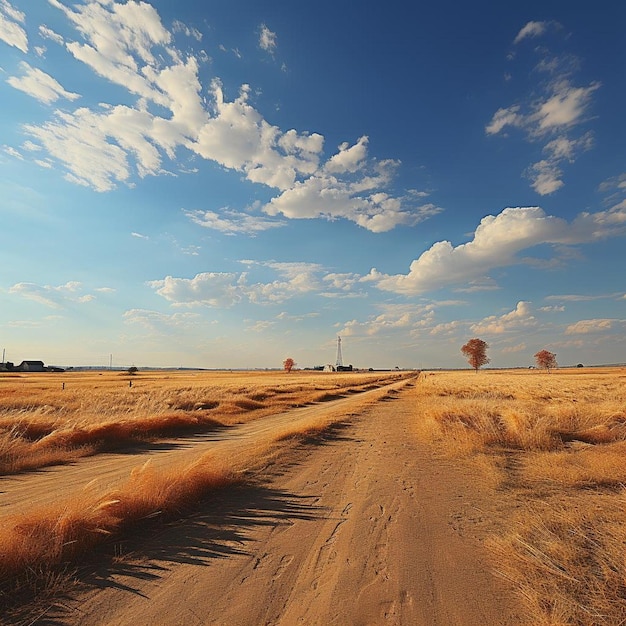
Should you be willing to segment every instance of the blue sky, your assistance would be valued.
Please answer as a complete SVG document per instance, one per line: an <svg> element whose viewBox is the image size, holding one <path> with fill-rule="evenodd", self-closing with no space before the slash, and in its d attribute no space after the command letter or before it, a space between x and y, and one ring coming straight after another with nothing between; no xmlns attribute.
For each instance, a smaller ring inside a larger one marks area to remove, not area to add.
<svg viewBox="0 0 626 626"><path fill-rule="evenodd" d="M493 367L528 366L541 348L555 352L560 365L626 362L626 177L624 115L626 4L611 1L595 11L572 2L478 3L361 3L357 13L353 3L238 0L219 3L93 0L0 0L0 344L9 360L40 359L49 364L229 368L278 367L289 356L302 368L335 362L336 336L341 335L344 362L360 367L465 367L460 347L473 336L487 341Z"/></svg>

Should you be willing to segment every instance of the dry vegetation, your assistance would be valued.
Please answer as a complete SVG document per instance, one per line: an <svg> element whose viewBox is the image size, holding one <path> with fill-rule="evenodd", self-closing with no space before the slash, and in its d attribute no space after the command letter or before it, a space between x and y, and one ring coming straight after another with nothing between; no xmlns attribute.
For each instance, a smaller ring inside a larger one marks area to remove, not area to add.
<svg viewBox="0 0 626 626"><path fill-rule="evenodd" d="M2 466L5 472L63 462L110 447L130 444L146 438L244 422L298 406L340 398L346 394L375 389L412 374L357 373L345 375L301 373L213 373L136 375L132 387L118 375L74 374L70 376L47 375L0 378L0 430L2 434ZM80 493L68 493L65 500L17 515L3 517L0 538L0 606L54 593L65 570L112 537L147 520L172 518L183 513L213 491L243 481L288 446L318 435L346 417L343 409L320 418L310 418L297 426L289 425L255 443L240 457L221 458L209 452L193 463L158 472L148 463L135 469L127 481L114 490L102 492L95 481ZM363 407L391 393L384 389L362 400Z"/></svg>
<svg viewBox="0 0 626 626"><path fill-rule="evenodd" d="M348 375L318 374L307 372L293 372L287 375L283 372L140 373L132 377L117 373L85 373L0 375L0 475L70 462L80 457L149 440L240 423L307 404L329 400L376 386L390 376L380 373L356 373Z"/></svg>
<svg viewBox="0 0 626 626"><path fill-rule="evenodd" d="M508 512L508 524L489 541L496 571L513 582L529 615L529 622L537 626L578 625L617 625L626 623L626 462L626 369L603 369L559 370L551 372L527 371L444 372L423 374L417 389L419 418L416 427L421 437L435 443L444 454L474 462L478 479L491 483L501 495L502 504Z"/></svg>

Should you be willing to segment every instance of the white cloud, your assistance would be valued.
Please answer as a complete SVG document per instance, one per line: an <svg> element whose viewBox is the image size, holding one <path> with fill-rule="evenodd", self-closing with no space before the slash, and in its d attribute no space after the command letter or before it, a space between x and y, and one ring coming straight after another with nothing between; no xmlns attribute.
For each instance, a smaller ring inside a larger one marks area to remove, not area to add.
<svg viewBox="0 0 626 626"><path fill-rule="evenodd" d="M575 302L584 302L603 299L613 299L621 297L621 293L617 291L617 293L594 295L566 294L560 295L555 295L547 296L545 300L553 300Z"/></svg>
<svg viewBox="0 0 626 626"><path fill-rule="evenodd" d="M531 326L536 325L536 319L532 314L529 302L519 301L515 309L501 316L490 316L471 326L470 329L473 333L482 334L501 334L513 330L517 330Z"/></svg>
<svg viewBox="0 0 626 626"><path fill-rule="evenodd" d="M385 232L400 224L414 224L442 210L432 204L418 204L412 191L398 197L387 192L400 163L392 160L378 160L368 157L367 137L362 137L353 145L342 143L337 153L323 159L324 139L321 134L281 129L267 122L250 101L251 87L243 85L237 98L228 102L218 78L211 80L208 99L198 74L206 53L184 53L174 47L172 34L165 29L156 10L150 4L133 0L123 3L112 0L88 0L71 8L56 0L48 2L62 12L78 33L77 40L63 39L45 25L40 27L40 35L64 45L68 52L102 78L126 90L137 99L135 103L101 103L97 109L82 107L55 111L45 123L24 125L31 145L39 147L66 170L66 180L106 193L121 184L134 185L134 178L171 173L163 164L165 157L174 162L172 168L185 169L176 163L177 152L181 147L229 169L242 173L248 181L278 190L279 194L262 209L271 216L281 214L292 219L321 218L350 220L373 232ZM29 71L29 76L14 84L43 101L52 103L57 97L74 98L53 77ZM205 224L229 232L249 232L270 226L270 222L245 216L239 219L205 213ZM262 40L268 51L275 48L275 34L267 29ZM198 38L199 34L177 22L173 30Z"/></svg>
<svg viewBox="0 0 626 626"><path fill-rule="evenodd" d="M597 333L611 330L615 325L624 323L624 320L608 319L590 319L588 320L581 320L568 326L565 331L565 335L580 334L586 334Z"/></svg>
<svg viewBox="0 0 626 626"><path fill-rule="evenodd" d="M86 108L82 108L73 113L56 112L56 119L41 126L25 125L26 132L34 139L39 140L41 146L45 148L52 157L65 164L68 170L67 178L73 182L92 187L98 191L108 191L114 188L116 182L127 181L130 177L130 170L126 152L119 145L108 142L108 131L114 132L116 126L112 119L104 115L95 114ZM150 153L150 146L144 143L142 147L146 153Z"/></svg>
<svg viewBox="0 0 626 626"><path fill-rule="evenodd" d="M506 208L496 216L489 215L482 219L471 241L454 247L449 241L441 241L434 244L411 263L408 275L384 275L374 268L364 279L375 283L379 289L409 295L413 295L439 289L451 285L465 284L484 278L487 272L495 268L508 266L522 261L516 255L521 251L542 244L576 244L592 242L624 233L626 229L626 207L617 210L613 209L596 213L581 213L570 223L563 219L548 215L539 207Z"/></svg>
<svg viewBox="0 0 626 626"><path fill-rule="evenodd" d="M22 154L16 149L12 147L7 145L3 145L2 148L5 153L10 156L18 159L23 160L24 158Z"/></svg>
<svg viewBox="0 0 626 626"><path fill-rule="evenodd" d="M327 162L324 167L325 171L331 174L348 172L355 173L362 165L367 156L368 137L363 136L352 146L345 142L339 146L339 152L332 156Z"/></svg>
<svg viewBox="0 0 626 626"><path fill-rule="evenodd" d="M411 305L382 305L383 312L370 318L363 322L354 319L347 322L339 332L340 336L364 336L385 335L397 333L408 333L412 331L432 324L434 313L432 305L424 307L418 307Z"/></svg>
<svg viewBox="0 0 626 626"><path fill-rule="evenodd" d="M60 45L62 45L65 43L63 37L48 27L44 25L40 25L38 30L40 35L44 38L55 42Z"/></svg>
<svg viewBox="0 0 626 626"><path fill-rule="evenodd" d="M588 121L593 95L601 86L596 80L585 86L577 86L572 81L573 72L579 68L578 60L570 55L552 56L544 47L535 49L543 56L536 68L540 72L550 74L550 80L531 87L526 98L522 101L496 110L485 129L487 135L505 135L506 128L517 128L525 132L527 140L531 142L545 142L543 149L546 158L529 166L524 173L538 194L547 195L559 190L564 184L562 166L565 162L573 163L580 153L590 149L593 144L593 135L589 131L578 137L571 136L576 127ZM549 26L560 26L554 22L529 22L517 35L515 43L529 37L535 37L544 33Z"/></svg>
<svg viewBox="0 0 626 626"><path fill-rule="evenodd" d="M271 31L265 24L261 24L260 30L259 41L259 47L269 53L274 55L277 45L277 40L276 33Z"/></svg>
<svg viewBox="0 0 626 626"><path fill-rule="evenodd" d="M261 217L243 214L238 212L227 209L222 209L221 213L205 210L183 211L190 220L200 226L222 232L230 235L243 234L254 235L263 231L284 226L284 222L276 220L272 220Z"/></svg>
<svg viewBox="0 0 626 626"><path fill-rule="evenodd" d="M514 40L514 45L526 38L534 38L539 36L545 33L547 29L549 22L529 21L518 33Z"/></svg>
<svg viewBox="0 0 626 626"><path fill-rule="evenodd" d="M549 154L552 159L565 160L573 162L580 152L587 151L593 147L593 135L589 132L577 139L571 139L561 136L547 143L543 149L545 153Z"/></svg>
<svg viewBox="0 0 626 626"><path fill-rule="evenodd" d="M168 276L161 280L150 281L148 285L155 289L157 293L176 306L192 306L203 305L213 307L228 307L232 306L241 300L244 294L245 284L245 275L230 273L207 272L198 274L192 279L177 278Z"/></svg>
<svg viewBox="0 0 626 626"><path fill-rule="evenodd" d="M330 174L326 167L303 181L299 181L269 202L263 209L270 215L282 214L292 219L325 218L331 220L340 218L347 219L373 232L385 232L401 224L414 224L440 211L438 207L430 204L415 207L413 199L390 196L384 190L394 175L399 162L388 160L370 162L366 157L366 138L362 138L353 148L341 147L339 155L334 155L327 163L335 163L329 168L343 174L347 167L351 169L345 177ZM341 157L336 161L332 162L335 157Z"/></svg>
<svg viewBox="0 0 626 626"><path fill-rule="evenodd" d="M173 23L173 31L176 33L182 33L189 37L192 37L198 41L201 41L203 36L201 32L195 28L187 26L182 22L176 19Z"/></svg>
<svg viewBox="0 0 626 626"><path fill-rule="evenodd" d="M558 166L554 160L542 160L533 164L526 170L525 174L532 182L532 186L538 194L543 196L551 194L561 188L564 184L561 179L562 171Z"/></svg>
<svg viewBox="0 0 626 626"><path fill-rule="evenodd" d="M278 273L280 279L269 282L250 282L247 272L235 273L208 272L197 274L193 279L177 278L169 276L161 280L152 281L148 283L157 293L176 306L206 306L218 308L229 308L242 301L260 305L283 302L293 297L320 290L321 284L316 274L322 269L317 264L242 261L248 265L266 267Z"/></svg>
<svg viewBox="0 0 626 626"><path fill-rule="evenodd" d="M19 24L23 24L25 20L25 14L14 7L6 0L0 0L0 39L9 45L19 49L24 53L28 53L28 39L25 29Z"/></svg>
<svg viewBox="0 0 626 626"><path fill-rule="evenodd" d="M154 311L142 309L132 309L125 312L123 316L125 323L134 324L141 326L150 331L161 331L165 330L169 331L174 329L183 330L196 328L201 315L196 313L186 312L179 312L171 314L166 314Z"/></svg>
<svg viewBox="0 0 626 626"><path fill-rule="evenodd" d="M83 287L81 283L76 281L69 281L63 285L55 286L46 285L42 286L33 283L25 282L15 284L9 289L9 293L17 295L40 303L53 308L63 308L71 302L86 303L96 299L92 294L86 294L82 293Z"/></svg>
<svg viewBox="0 0 626 626"><path fill-rule="evenodd" d="M250 181L281 189L287 189L292 186L298 175L309 175L316 171L323 142L322 135L305 133L299 134L292 130L284 134L278 128L267 123L258 112L248 102L250 88L244 84L238 98L231 102L225 102L221 85L217 80L212 83L212 91L214 102L214 114L199 130L196 142L189 147L206 159L214 160L227 168L245 172L246 176Z"/></svg>
<svg viewBox="0 0 626 626"><path fill-rule="evenodd" d="M531 138L541 138L552 132L566 130L584 121L591 102L591 96L600 86L600 82L594 82L586 87L575 87L565 78L554 80L548 85L543 99L531 103L527 112L523 111L520 104L498 109L485 129L487 135L494 135L500 133L506 126L510 126L525 129Z"/></svg>
<svg viewBox="0 0 626 626"><path fill-rule="evenodd" d="M465 326L465 323L458 320L454 320L456 321L440 323L432 327L429 334L434 335L449 336L454 334L461 328Z"/></svg>
<svg viewBox="0 0 626 626"><path fill-rule="evenodd" d="M491 121L485 128L485 130L488 135L497 134L503 130L507 126L518 127L524 125L524 116L519 113L520 109L520 105L514 105L510 107L498 109L494 114Z"/></svg>
<svg viewBox="0 0 626 626"><path fill-rule="evenodd" d="M529 119L530 124L538 124L538 128L533 128L533 132L542 133L558 128L569 127L581 122L589 106L592 93L600 87L600 83L596 82L592 83L587 87L574 87L566 80L562 80L555 83L552 87L552 93L550 97L538 106Z"/></svg>
<svg viewBox="0 0 626 626"><path fill-rule="evenodd" d="M23 77L10 77L7 81L11 86L28 94L40 101L49 104L60 98L64 98L73 101L80 97L79 94L66 91L56 80L47 74L40 70L31 66L25 62L21 62L20 66L24 73Z"/></svg>

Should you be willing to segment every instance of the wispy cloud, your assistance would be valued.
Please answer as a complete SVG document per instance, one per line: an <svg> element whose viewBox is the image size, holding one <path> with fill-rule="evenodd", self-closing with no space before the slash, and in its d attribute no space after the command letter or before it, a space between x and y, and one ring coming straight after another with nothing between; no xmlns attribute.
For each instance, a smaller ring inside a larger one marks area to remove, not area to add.
<svg viewBox="0 0 626 626"><path fill-rule="evenodd" d="M155 331L188 330L196 327L200 318L200 314L189 312L179 312L171 314L166 314L156 311L141 309L132 309L127 311L123 314L123 318L126 323L138 325L150 331Z"/></svg>
<svg viewBox="0 0 626 626"><path fill-rule="evenodd" d="M45 285L43 286L28 282L17 283L8 290L10 294L17 295L55 309L64 308L71 303L77 303L82 304L90 302L94 300L95 296L89 293L84 293L82 282L74 281L70 281L62 285L57 286Z"/></svg>
<svg viewBox="0 0 626 626"><path fill-rule="evenodd" d="M536 51L542 56L535 68L535 75L549 76L547 80L539 81L531 86L524 100L497 110L485 128L486 135L505 134L507 128L521 129L526 135L526 139L531 142L543 142L544 158L528 166L524 174L530 181L532 186L539 195L549 195L563 187L563 166L576 160L580 154L592 148L593 136L590 130L578 136L573 135L576 128L588 120L594 92L600 88L600 83L595 81L585 86L576 85L573 81L573 75L578 67L578 61L572 56L560 57L553 55L544 47L537 47ZM524 39L544 36L550 28L559 29L560 25L555 22L539 22L531 21L522 28L514 40L514 44L520 44Z"/></svg>
<svg viewBox="0 0 626 626"><path fill-rule="evenodd" d="M544 34L547 30L551 22L539 21L530 21L520 30L514 40L514 44L518 44L523 40L527 38L535 38Z"/></svg>
<svg viewBox="0 0 626 626"><path fill-rule="evenodd" d="M587 334L600 333L612 330L617 325L624 325L626 320L610 319L590 319L586 320L581 320L568 326L565 330L565 335Z"/></svg>
<svg viewBox="0 0 626 626"><path fill-rule="evenodd" d="M207 210L202 210L184 211L188 218L197 225L224 233L228 235L235 235L239 234L254 235L267 230L284 226L286 222L279 220L273 220L259 216L255 216L241 213L230 209L225 208L219 213Z"/></svg>
<svg viewBox="0 0 626 626"><path fill-rule="evenodd" d="M175 47L173 34L164 27L157 10L147 3L86 0L85 4L69 7L56 0L48 1L62 13L78 34L76 41L61 37L47 27L41 26L40 35L63 45L68 53L103 79L122 88L136 98L136 104L104 102L96 108L84 107L58 109L45 123L24 125L30 142L48 154L52 162L64 168L66 180L106 193L121 184L135 185L135 177L158 176L186 168L176 155L180 148L244 175L247 180L279 192L261 208L267 215L298 219L347 219L373 232L385 232L401 224L414 224L439 212L441 208L422 202L410 191L397 195L388 191L397 174L398 160L370 158L367 137L341 144L335 153L324 153L324 137L319 133L290 129L285 131L267 122L251 102L251 86L243 84L235 100L226 100L219 77L213 77L207 86L200 81L200 67L208 61L206 53L184 53ZM62 97L71 101L77 95L64 89L55 78L25 65L26 76L12 80L12 85L49 104ZM208 212L194 216L201 225L232 233L249 232L269 227L273 222L246 217L221 216ZM260 31L259 45L272 54L276 49L276 35L264 24ZM14 27L26 18L3 0L0 6L5 23L12 16ZM176 21L172 30L199 39L200 33Z"/></svg>
<svg viewBox="0 0 626 626"><path fill-rule="evenodd" d="M22 25L25 23L25 14L17 9L6 0L0 0L0 39L9 45L14 47L25 53L28 52L28 38L25 30Z"/></svg>
<svg viewBox="0 0 626 626"><path fill-rule="evenodd" d="M60 98L64 98L71 101L78 99L81 95L65 90L60 83L44 72L31 66L27 62L23 62L19 64L23 72L23 76L19 77L10 77L7 81L11 86L30 95L43 103L48 104L54 102Z"/></svg>

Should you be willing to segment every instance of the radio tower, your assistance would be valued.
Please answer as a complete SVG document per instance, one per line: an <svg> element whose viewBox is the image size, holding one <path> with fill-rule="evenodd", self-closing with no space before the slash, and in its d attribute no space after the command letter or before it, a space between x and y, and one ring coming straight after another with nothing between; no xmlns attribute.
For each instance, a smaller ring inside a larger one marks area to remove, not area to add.
<svg viewBox="0 0 626 626"><path fill-rule="evenodd" d="M336 363L336 367L340 367L343 366L342 356L341 345L341 337L337 335L337 350Z"/></svg>

